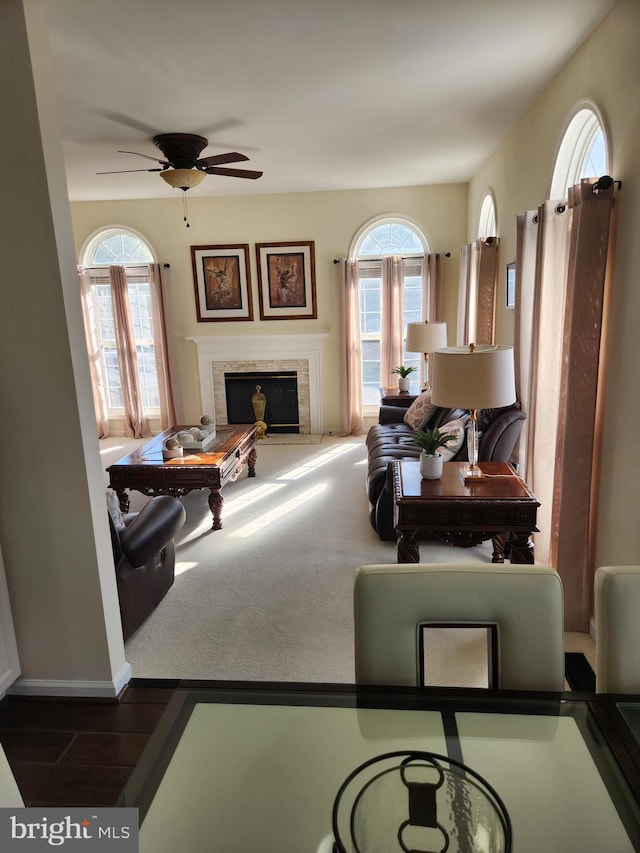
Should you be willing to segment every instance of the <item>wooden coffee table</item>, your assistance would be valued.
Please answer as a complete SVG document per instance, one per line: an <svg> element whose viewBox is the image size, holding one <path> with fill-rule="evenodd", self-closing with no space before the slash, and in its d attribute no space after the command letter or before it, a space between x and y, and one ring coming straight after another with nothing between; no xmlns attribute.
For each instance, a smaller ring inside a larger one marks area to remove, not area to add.
<svg viewBox="0 0 640 853"><path fill-rule="evenodd" d="M118 494L121 510L127 513L129 509L129 496L127 490L136 490L148 496L164 495L183 496L192 491L208 488L210 492L208 500L213 518L212 530L222 529L221 521L223 501L221 491L225 483L236 480L246 465L249 477L255 477L256 449L256 429L254 425L234 425L217 427L216 442L203 453L185 450L182 458L163 460L162 447L167 438L182 430L190 430L189 425L177 425L171 427L106 469L110 478L110 485Z"/></svg>
<svg viewBox="0 0 640 853"><path fill-rule="evenodd" d="M504 563L505 545L509 535L510 563L534 564L534 552L530 536L539 530L536 525L537 509L540 504L510 464L502 462L480 463L480 468L488 477L472 485L465 485L464 472L467 462L444 462L442 478L435 480L421 479L418 459L402 459L391 462L394 502L394 518L398 547L398 563L419 562L419 548L418 541L420 534L441 534L445 540L455 544L472 545L488 539L493 541L492 563Z"/></svg>

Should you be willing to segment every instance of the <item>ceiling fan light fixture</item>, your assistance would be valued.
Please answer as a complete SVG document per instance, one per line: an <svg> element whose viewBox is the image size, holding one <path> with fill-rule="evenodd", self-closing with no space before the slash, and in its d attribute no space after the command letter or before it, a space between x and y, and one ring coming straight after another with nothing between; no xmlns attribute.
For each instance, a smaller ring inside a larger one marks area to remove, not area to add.
<svg viewBox="0 0 640 853"><path fill-rule="evenodd" d="M159 174L167 184L174 188L181 189L186 192L189 189L199 185L205 177L205 173L197 169L167 169Z"/></svg>

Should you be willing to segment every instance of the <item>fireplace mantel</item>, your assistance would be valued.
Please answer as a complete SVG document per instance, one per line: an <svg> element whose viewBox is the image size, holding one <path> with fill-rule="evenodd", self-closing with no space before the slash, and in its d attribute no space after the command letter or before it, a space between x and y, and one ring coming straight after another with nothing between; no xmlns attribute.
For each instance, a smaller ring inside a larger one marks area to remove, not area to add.
<svg viewBox="0 0 640 853"><path fill-rule="evenodd" d="M193 336L185 338L195 343L197 350L202 406L203 412L212 415L214 422L223 423L226 416L226 409L221 412L221 389L216 387L215 376L222 364L239 365L281 362L283 367L293 362L305 362L308 366L309 402L309 428L312 433L321 433L323 429L322 390L322 347L327 334L306 334L302 335L244 336Z"/></svg>

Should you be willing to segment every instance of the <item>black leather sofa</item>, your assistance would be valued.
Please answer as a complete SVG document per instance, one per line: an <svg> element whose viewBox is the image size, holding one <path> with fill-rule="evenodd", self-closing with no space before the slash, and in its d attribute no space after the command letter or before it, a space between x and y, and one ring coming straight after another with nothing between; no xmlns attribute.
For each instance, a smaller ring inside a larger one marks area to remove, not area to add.
<svg viewBox="0 0 640 853"><path fill-rule="evenodd" d="M186 520L185 509L179 500L170 496L157 496L149 501L140 512L120 516L112 510L108 513L123 633L125 642L142 625L164 597L174 582L175 572L175 551L174 538Z"/></svg>
<svg viewBox="0 0 640 853"><path fill-rule="evenodd" d="M367 490L371 525L382 541L396 541L393 523L393 502L388 473L389 462L395 459L409 457L418 458L422 448L411 443L413 429L403 421L406 409L398 406L380 406L379 423L369 429L366 439L368 454ZM526 417L516 403L513 407L478 411L478 430L479 434L478 461L509 461ZM470 418L466 410L436 408L423 424L423 428L440 427L454 419L462 417ZM466 436L461 448L453 458L454 462L468 460Z"/></svg>

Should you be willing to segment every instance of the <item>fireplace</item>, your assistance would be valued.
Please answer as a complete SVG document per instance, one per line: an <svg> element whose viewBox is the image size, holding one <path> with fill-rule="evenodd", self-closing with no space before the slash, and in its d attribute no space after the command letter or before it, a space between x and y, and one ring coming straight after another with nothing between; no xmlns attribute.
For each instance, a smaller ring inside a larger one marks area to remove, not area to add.
<svg viewBox="0 0 640 853"><path fill-rule="evenodd" d="M224 377L227 415L228 424L247 424L260 419L267 424L267 433L300 433L298 401L298 384L296 371L251 371L229 373L225 372Z"/></svg>
<svg viewBox="0 0 640 853"><path fill-rule="evenodd" d="M225 373L278 372L295 371L297 383L299 433L304 434L323 432L322 379L322 351L327 333L315 334L293 335L195 336L186 339L196 344L200 384L202 413L210 415L217 424L228 424ZM253 423L255 419L252 415L249 422Z"/></svg>

